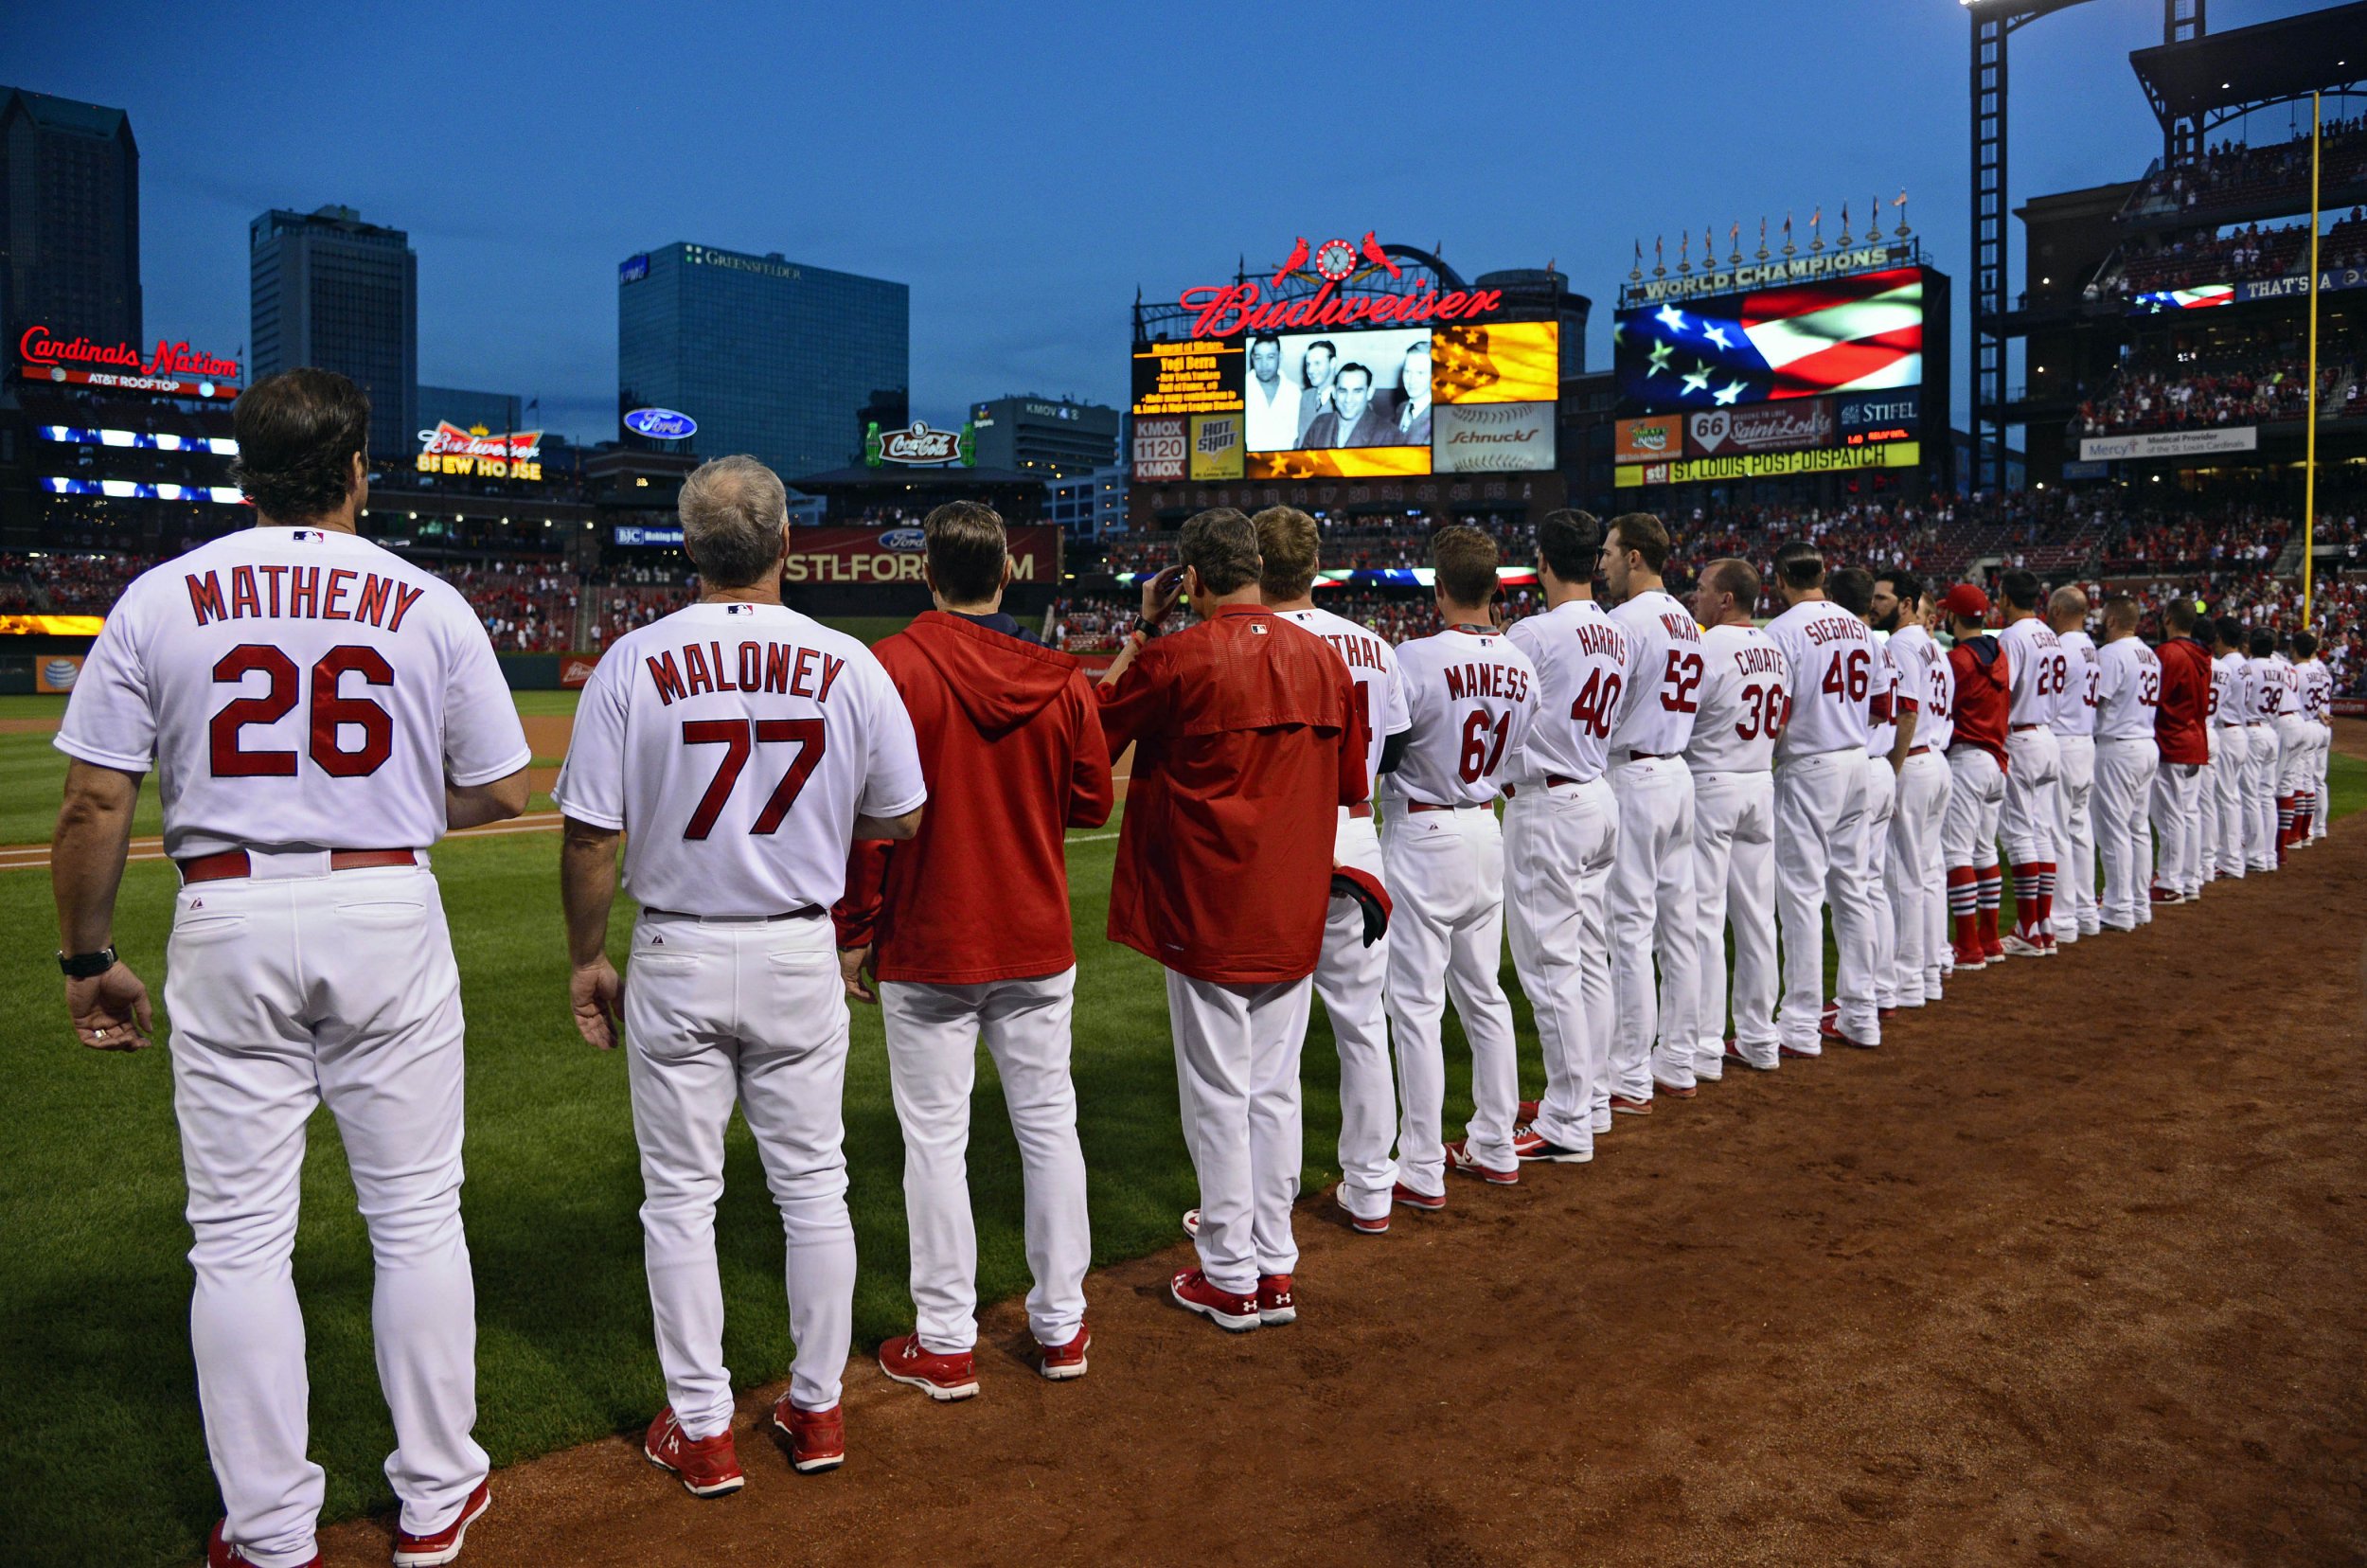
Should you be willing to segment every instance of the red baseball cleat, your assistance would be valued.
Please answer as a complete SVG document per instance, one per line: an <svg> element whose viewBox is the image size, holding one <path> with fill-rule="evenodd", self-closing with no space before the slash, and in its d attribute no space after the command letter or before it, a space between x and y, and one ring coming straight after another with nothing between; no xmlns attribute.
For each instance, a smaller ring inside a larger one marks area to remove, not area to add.
<svg viewBox="0 0 2367 1568"><path fill-rule="evenodd" d="M1778 1049L1779 1059L1786 1058L1804 1060L1813 1060L1821 1056L1821 1049L1802 1049L1788 1043L1779 1043Z"/></svg>
<svg viewBox="0 0 2367 1568"><path fill-rule="evenodd" d="M214 1525L208 1539L205 1568L255 1568L254 1559L247 1556L243 1548L224 1541L222 1534L226 1520ZM295 1568L320 1568L323 1559L317 1553Z"/></svg>
<svg viewBox="0 0 2367 1568"><path fill-rule="evenodd" d="M1861 1049L1875 1049L1877 1044L1855 1039L1842 1032L1834 1021L1824 1021L1820 1024L1819 1038Z"/></svg>
<svg viewBox="0 0 2367 1568"><path fill-rule="evenodd" d="M1040 1345L1039 1372L1049 1381L1067 1381L1084 1376L1087 1370L1087 1352L1091 1343L1090 1327L1080 1321L1077 1335L1061 1345Z"/></svg>
<svg viewBox="0 0 2367 1568"><path fill-rule="evenodd" d="M1292 1291L1291 1275L1287 1274L1260 1275L1256 1295L1257 1313L1260 1323L1266 1326L1276 1326L1293 1323L1297 1316Z"/></svg>
<svg viewBox="0 0 2367 1568"><path fill-rule="evenodd" d="M839 1403L819 1411L806 1411L794 1407L786 1392L775 1403L773 1414L774 1424L789 1440L792 1469L806 1474L835 1469L844 1463L845 1448L843 1412Z"/></svg>
<svg viewBox="0 0 2367 1568"><path fill-rule="evenodd" d="M2002 937L2001 945L2004 953L2009 956L2020 957L2035 957L2043 956L2044 949L2038 942L2017 934L2011 934Z"/></svg>
<svg viewBox="0 0 2367 1568"><path fill-rule="evenodd" d="M1454 1140L1444 1145L1448 1169L1478 1177L1490 1185L1508 1185L1518 1184L1520 1178L1517 1164L1512 1169L1501 1169L1481 1165L1468 1154L1468 1140Z"/></svg>
<svg viewBox="0 0 2367 1568"><path fill-rule="evenodd" d="M1735 1039L1729 1038L1724 1042L1722 1057L1724 1060L1738 1063L1755 1071L1766 1072L1777 1070L1777 1063L1761 1063L1754 1060L1742 1051Z"/></svg>
<svg viewBox="0 0 2367 1568"><path fill-rule="evenodd" d="M1664 1081L1655 1079L1655 1097L1664 1096L1682 1100L1697 1097L1698 1088L1688 1086L1682 1087L1670 1084Z"/></svg>
<svg viewBox="0 0 2367 1568"><path fill-rule="evenodd" d="M1220 1289L1208 1280L1201 1270L1195 1268L1176 1274L1170 1281L1170 1297L1177 1305L1207 1317L1227 1331L1238 1333L1257 1328L1261 1323L1257 1294L1254 1292L1243 1293Z"/></svg>
<svg viewBox="0 0 2367 1568"><path fill-rule="evenodd" d="M1515 1120L1517 1124L1525 1124L1534 1122L1538 1116L1541 1103L1539 1100L1520 1100L1517 1105Z"/></svg>
<svg viewBox="0 0 2367 1568"><path fill-rule="evenodd" d="M745 1480L729 1429L704 1439L693 1439L685 1434L670 1405L660 1411L645 1435L644 1455L653 1464L675 1474L692 1495L703 1498L725 1495L742 1488Z"/></svg>
<svg viewBox="0 0 2367 1568"><path fill-rule="evenodd" d="M1184 1212L1182 1221L1182 1227L1187 1237L1196 1239L1200 1227L1201 1209L1195 1207Z"/></svg>
<svg viewBox="0 0 2367 1568"><path fill-rule="evenodd" d="M1336 1187L1332 1190L1334 1202L1353 1228L1362 1234L1371 1235L1385 1234L1389 1227L1389 1217L1385 1212L1379 1217L1370 1219L1358 1215L1349 1209L1344 1200L1344 1189Z"/></svg>
<svg viewBox="0 0 2367 1568"><path fill-rule="evenodd" d="M935 1401L952 1401L975 1397L980 1387L976 1377L974 1350L939 1354L924 1348L917 1332L892 1338L881 1345L877 1360L885 1375L894 1381L920 1389Z"/></svg>
<svg viewBox="0 0 2367 1568"><path fill-rule="evenodd" d="M1610 1110L1616 1114L1644 1115L1651 1114L1652 1106L1650 1099L1639 1099L1615 1093L1610 1096Z"/></svg>
<svg viewBox="0 0 2367 1568"><path fill-rule="evenodd" d="M1988 961L1986 954L1978 945L1958 945L1953 948L1954 973L1984 969Z"/></svg>
<svg viewBox="0 0 2367 1568"><path fill-rule="evenodd" d="M1553 1143L1528 1125L1516 1126L1512 1140L1512 1148L1517 1159L1527 1162L1579 1164L1592 1162L1593 1154L1591 1149L1575 1149Z"/></svg>
<svg viewBox="0 0 2367 1568"><path fill-rule="evenodd" d="M1447 1206L1447 1199L1443 1192L1437 1195L1422 1194L1400 1182L1393 1184L1393 1203L1425 1212L1439 1212Z"/></svg>
<svg viewBox="0 0 2367 1568"><path fill-rule="evenodd" d="M1982 946L1983 955L1986 961L1993 963L2002 961L2005 955L2005 951L2001 940L1984 939Z"/></svg>
<svg viewBox="0 0 2367 1568"><path fill-rule="evenodd" d="M489 1485L481 1481L469 1496L454 1521L439 1531L418 1536L398 1526L392 1558L395 1568L439 1568L455 1560L460 1556L467 1528L489 1507Z"/></svg>

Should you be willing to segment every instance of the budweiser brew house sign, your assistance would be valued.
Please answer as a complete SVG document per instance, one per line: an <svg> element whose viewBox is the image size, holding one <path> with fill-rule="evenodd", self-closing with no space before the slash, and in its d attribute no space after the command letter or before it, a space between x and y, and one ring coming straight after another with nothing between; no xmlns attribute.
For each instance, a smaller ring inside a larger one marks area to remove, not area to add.
<svg viewBox="0 0 2367 1568"><path fill-rule="evenodd" d="M25 379L154 393L169 396L225 400L236 399L242 371L237 361L192 348L187 341L159 340L148 354L130 343L100 344L81 335L60 339L46 325L35 324L25 330L19 341L20 372Z"/></svg>
<svg viewBox="0 0 2367 1568"><path fill-rule="evenodd" d="M1192 338L1223 338L1246 332L1275 332L1369 326L1414 326L1475 320L1492 315L1502 304L1501 289L1455 289L1441 293L1433 280L1412 280L1369 230L1360 242L1335 238L1311 248L1306 237L1298 238L1288 259L1270 280L1201 285L1184 290L1179 301L1192 315ZM1293 279L1315 284L1314 292L1286 298L1284 290ZM1406 286L1395 290L1377 282L1380 275ZM1348 284L1367 285L1352 295L1340 293Z"/></svg>
<svg viewBox="0 0 2367 1568"><path fill-rule="evenodd" d="M415 462L418 472L442 475L541 481L540 431L495 435L481 426L463 429L444 420L432 429L418 433L423 446Z"/></svg>

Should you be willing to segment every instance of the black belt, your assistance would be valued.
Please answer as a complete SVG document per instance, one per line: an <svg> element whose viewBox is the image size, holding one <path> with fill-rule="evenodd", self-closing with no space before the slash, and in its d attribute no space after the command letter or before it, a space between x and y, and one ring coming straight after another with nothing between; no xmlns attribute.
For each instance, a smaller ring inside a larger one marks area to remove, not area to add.
<svg viewBox="0 0 2367 1568"><path fill-rule="evenodd" d="M784 920L820 918L827 913L822 905L809 904L798 908L774 914L744 916L703 916L644 905L642 913L649 916L717 922L754 923L767 923Z"/></svg>

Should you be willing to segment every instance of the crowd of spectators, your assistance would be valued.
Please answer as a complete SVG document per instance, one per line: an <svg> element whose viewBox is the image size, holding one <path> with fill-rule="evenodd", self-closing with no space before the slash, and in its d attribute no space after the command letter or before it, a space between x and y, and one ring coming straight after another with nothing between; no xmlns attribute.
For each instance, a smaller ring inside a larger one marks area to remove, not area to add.
<svg viewBox="0 0 2367 1568"><path fill-rule="evenodd" d="M2072 437L2206 428L2303 419L2307 414L2307 363L2303 354L2283 344L2262 344L2239 351L2216 353L2209 362L2153 353L2133 356L2101 395L2082 402L2068 430ZM2321 418L2367 412L2359 396L2358 365L2353 355L2321 350L2318 386Z"/></svg>
<svg viewBox="0 0 2367 1568"><path fill-rule="evenodd" d="M555 652L574 648L580 589L575 573L551 565L422 562L461 591L485 627L496 652Z"/></svg>
<svg viewBox="0 0 2367 1568"><path fill-rule="evenodd" d="M0 614L104 615L131 580L154 563L153 558L121 552L98 551L0 552Z"/></svg>
<svg viewBox="0 0 2367 1568"><path fill-rule="evenodd" d="M2123 295L2191 286L2238 282L2280 276L2305 263L2308 227L2306 222L2264 229L2258 223L2222 232L2208 227L2170 234L2147 235L2123 247L2121 265L2107 291ZM2322 242L2322 261L2328 266L2342 264L2331 255L2337 240L2345 251L2358 244L2362 229L2355 213Z"/></svg>
<svg viewBox="0 0 2367 1568"><path fill-rule="evenodd" d="M2195 161L2157 169L2129 204L2131 216L2249 206L2289 198L2306 205L2311 173L2311 143L2306 134L2292 139L2255 148L2231 138L2206 148ZM2367 116L2326 120L2320 127L2323 186L2333 188L2367 177Z"/></svg>

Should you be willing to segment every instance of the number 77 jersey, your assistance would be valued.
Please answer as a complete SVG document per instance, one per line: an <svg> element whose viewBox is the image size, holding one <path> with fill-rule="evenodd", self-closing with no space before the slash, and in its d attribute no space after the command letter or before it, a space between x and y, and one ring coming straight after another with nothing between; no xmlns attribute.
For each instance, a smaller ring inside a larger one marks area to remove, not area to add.
<svg viewBox="0 0 2367 1568"><path fill-rule="evenodd" d="M1509 638L1492 632L1451 629L1401 645L1396 652L1412 724L1399 768L1386 777L1394 799L1440 806L1481 805L1494 800L1504 780L1515 777L1539 708L1536 666Z"/></svg>
<svg viewBox="0 0 2367 1568"><path fill-rule="evenodd" d="M922 805L926 792L910 719L886 671L859 641L780 605L703 602L620 637L599 663L584 690L553 802L571 819L626 834L623 886L645 906L707 917L770 916L838 900L858 814L894 818Z"/></svg>

